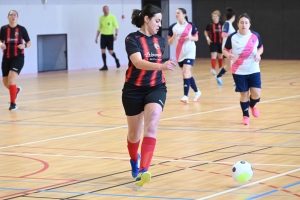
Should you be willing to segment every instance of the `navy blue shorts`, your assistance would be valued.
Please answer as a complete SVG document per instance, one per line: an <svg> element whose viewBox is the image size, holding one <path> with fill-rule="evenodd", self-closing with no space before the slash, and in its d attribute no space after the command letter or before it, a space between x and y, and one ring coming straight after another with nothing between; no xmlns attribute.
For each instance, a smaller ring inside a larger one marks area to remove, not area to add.
<svg viewBox="0 0 300 200"><path fill-rule="evenodd" d="M184 59L183 61L179 62L178 61L179 67L183 67L184 63L185 64L193 66L194 64L194 59Z"/></svg>
<svg viewBox="0 0 300 200"><path fill-rule="evenodd" d="M235 91L238 92L245 92L249 91L249 88L261 88L261 77L260 72L256 72L258 73L248 74L250 75L244 75L232 74L233 76L234 82L235 80L236 87Z"/></svg>

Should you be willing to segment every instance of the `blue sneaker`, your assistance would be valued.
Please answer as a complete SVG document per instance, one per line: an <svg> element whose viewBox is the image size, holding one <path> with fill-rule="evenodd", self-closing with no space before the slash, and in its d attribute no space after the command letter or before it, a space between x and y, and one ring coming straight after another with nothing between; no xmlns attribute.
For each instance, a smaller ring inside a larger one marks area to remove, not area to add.
<svg viewBox="0 0 300 200"><path fill-rule="evenodd" d="M131 172L132 170L132 177L135 178L138 176L139 170L140 158L140 154L138 154L138 160L136 162L132 160L130 160L130 163L132 168Z"/></svg>
<svg viewBox="0 0 300 200"><path fill-rule="evenodd" d="M219 77L215 76L215 78L219 86L223 86L222 80L221 77Z"/></svg>
<svg viewBox="0 0 300 200"><path fill-rule="evenodd" d="M135 185L141 187L146 183L148 183L151 179L151 173L146 170L147 169L142 169L138 175L135 182Z"/></svg>

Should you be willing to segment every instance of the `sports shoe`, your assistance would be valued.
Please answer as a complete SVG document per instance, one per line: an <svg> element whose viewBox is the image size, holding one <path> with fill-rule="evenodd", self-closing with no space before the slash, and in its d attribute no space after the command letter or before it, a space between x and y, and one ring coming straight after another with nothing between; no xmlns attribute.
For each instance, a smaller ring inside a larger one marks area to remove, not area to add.
<svg viewBox="0 0 300 200"><path fill-rule="evenodd" d="M135 185L141 187L146 183L148 183L151 179L151 173L146 170L147 169L142 169L138 175L135 182Z"/></svg>
<svg viewBox="0 0 300 200"><path fill-rule="evenodd" d="M260 114L258 109L255 105L253 108L251 106L250 108L253 116L257 118L257 116L258 118Z"/></svg>
<svg viewBox="0 0 300 200"><path fill-rule="evenodd" d="M249 117L245 116L243 116L242 124L243 123L245 125L249 125L250 119Z"/></svg>
<svg viewBox="0 0 300 200"><path fill-rule="evenodd" d="M120 68L120 66L119 59L116 59L116 67L119 68Z"/></svg>
<svg viewBox="0 0 300 200"><path fill-rule="evenodd" d="M23 89L19 86L17 86L17 91L15 100L17 100L18 96L22 90Z"/></svg>
<svg viewBox="0 0 300 200"><path fill-rule="evenodd" d="M198 102L199 99L201 95L201 91L197 88L198 90L199 91L195 92L194 97L194 101L197 102Z"/></svg>
<svg viewBox="0 0 300 200"><path fill-rule="evenodd" d="M216 73L215 69L212 69L210 70L211 74L216 75Z"/></svg>
<svg viewBox="0 0 300 200"><path fill-rule="evenodd" d="M132 177L135 178L138 176L139 170L140 158L140 154L138 154L138 160L136 162L130 159L131 169L132 167L131 171L132 173Z"/></svg>
<svg viewBox="0 0 300 200"><path fill-rule="evenodd" d="M18 108L18 106L14 103L11 102L10 105L9 110L17 110Z"/></svg>
<svg viewBox="0 0 300 200"><path fill-rule="evenodd" d="M188 96L185 96L185 95L179 100L184 103L188 103Z"/></svg>
<svg viewBox="0 0 300 200"><path fill-rule="evenodd" d="M98 70L103 71L109 70L108 69L108 68L105 64L103 67Z"/></svg>
<svg viewBox="0 0 300 200"><path fill-rule="evenodd" d="M223 86L222 80L221 77L219 77L215 76L215 78L219 86Z"/></svg>

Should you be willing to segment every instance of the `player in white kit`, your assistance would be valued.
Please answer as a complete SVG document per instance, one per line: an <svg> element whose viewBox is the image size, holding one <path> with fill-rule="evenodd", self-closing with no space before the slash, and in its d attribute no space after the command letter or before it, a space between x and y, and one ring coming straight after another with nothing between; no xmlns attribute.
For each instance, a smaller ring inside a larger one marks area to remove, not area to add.
<svg viewBox="0 0 300 200"><path fill-rule="evenodd" d="M259 63L261 59L261 55L264 49L262 43L261 39L259 34L249 29L251 20L248 14L244 13L238 17L238 31L230 35L227 40L223 51L225 56L227 57L227 64L231 66L233 77L236 84L236 88L235 91L240 93L240 104L243 114L243 118L242 123L248 126L249 122L249 113L248 111L250 107L253 117L259 117L259 112L256 105L260 100L261 87L261 83L260 68Z"/></svg>
<svg viewBox="0 0 300 200"><path fill-rule="evenodd" d="M184 103L188 103L188 99L189 87L192 87L195 93L194 97L194 101L197 102L201 95L201 91L197 87L196 83L193 77L191 72L191 68L194 64L194 62L196 55L196 48L195 41L198 41L198 33L197 29L193 23L188 21L186 14L186 10L183 8L178 8L176 11L176 15L177 23L172 24L169 28L168 37L169 37L168 44L171 45L175 42L176 48L176 59L179 65L182 70L183 79L184 95L180 101Z"/></svg>
<svg viewBox="0 0 300 200"><path fill-rule="evenodd" d="M222 51L224 47L228 37L230 35L236 31L233 26L232 24L235 20L235 12L229 7L230 8L226 8L226 20L223 26L222 27L222 39L223 37L222 44ZM225 65L221 68L219 72L216 76L216 80L219 85L222 86L223 86L223 83L221 78L229 69L230 71L230 66L227 66L226 63L226 59L224 55L225 63Z"/></svg>

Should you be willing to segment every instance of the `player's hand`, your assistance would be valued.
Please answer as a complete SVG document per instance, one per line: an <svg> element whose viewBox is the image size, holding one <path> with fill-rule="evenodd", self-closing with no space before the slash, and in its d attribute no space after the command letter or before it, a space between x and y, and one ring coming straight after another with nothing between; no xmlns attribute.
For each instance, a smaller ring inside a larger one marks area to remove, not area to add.
<svg viewBox="0 0 300 200"><path fill-rule="evenodd" d="M19 44L17 47L22 50L23 49L25 48L25 44Z"/></svg>
<svg viewBox="0 0 300 200"><path fill-rule="evenodd" d="M185 39L185 41L190 41L191 40L191 36L187 36L183 39Z"/></svg>
<svg viewBox="0 0 300 200"><path fill-rule="evenodd" d="M233 54L229 54L228 58L230 58L230 60L234 59L234 55Z"/></svg>
<svg viewBox="0 0 300 200"><path fill-rule="evenodd" d="M174 71L176 66L176 63L172 61L172 58L169 59L169 60L163 63L161 70L170 70Z"/></svg>
<svg viewBox="0 0 300 200"><path fill-rule="evenodd" d="M117 36L114 36L114 41L117 40Z"/></svg>
<svg viewBox="0 0 300 200"><path fill-rule="evenodd" d="M96 45L98 42L98 38L96 38L95 41Z"/></svg>
<svg viewBox="0 0 300 200"><path fill-rule="evenodd" d="M176 30L173 34L173 38L176 39L177 39L178 33L177 35L177 31Z"/></svg>
<svg viewBox="0 0 300 200"><path fill-rule="evenodd" d="M261 56L258 54L257 53L254 57L254 59L257 63L258 62L261 60Z"/></svg>
<svg viewBox="0 0 300 200"><path fill-rule="evenodd" d="M210 39L208 40L207 41L208 45L210 45L212 41Z"/></svg>
<svg viewBox="0 0 300 200"><path fill-rule="evenodd" d="M4 50L6 49L6 46L3 42L1 45L1 49Z"/></svg>

